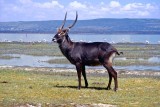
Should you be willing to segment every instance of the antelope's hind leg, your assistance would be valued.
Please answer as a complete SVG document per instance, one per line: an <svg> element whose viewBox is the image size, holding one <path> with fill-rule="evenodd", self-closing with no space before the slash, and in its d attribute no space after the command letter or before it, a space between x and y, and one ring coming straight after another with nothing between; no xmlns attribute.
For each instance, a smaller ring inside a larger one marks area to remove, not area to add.
<svg viewBox="0 0 160 107"><path fill-rule="evenodd" d="M118 88L118 84L117 73L112 66L111 69L114 74L113 76L114 80L115 88L114 86L114 91L117 91Z"/></svg>
<svg viewBox="0 0 160 107"><path fill-rule="evenodd" d="M112 76L114 79L114 83L115 85L114 90L115 92L118 88L118 83L117 76L117 72L112 68L114 67L110 66L104 65L104 67L108 70L109 76L109 82L107 88L108 90L111 89Z"/></svg>
<svg viewBox="0 0 160 107"><path fill-rule="evenodd" d="M117 73L112 66L112 63L115 56L115 53L112 53L109 58L108 60L107 57L104 61L103 66L107 69L109 76L109 82L107 88L107 89L111 89L112 76L114 79L114 83L115 85L114 90L115 92L118 88L118 82L117 77Z"/></svg>
<svg viewBox="0 0 160 107"><path fill-rule="evenodd" d="M107 70L109 75L109 80L107 88L107 90L110 90L111 88L112 76L112 74L108 71L110 70Z"/></svg>

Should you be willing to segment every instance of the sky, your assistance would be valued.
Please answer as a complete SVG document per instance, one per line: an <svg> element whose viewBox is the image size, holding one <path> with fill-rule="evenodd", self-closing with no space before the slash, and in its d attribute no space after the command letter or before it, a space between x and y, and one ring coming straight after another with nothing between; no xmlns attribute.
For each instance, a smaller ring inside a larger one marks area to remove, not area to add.
<svg viewBox="0 0 160 107"><path fill-rule="evenodd" d="M106 18L145 18L160 19L160 0L0 0L0 22L22 21L32 21L59 20L63 20L66 10L68 14L67 20L68 19L75 19L76 11L78 12L78 19L81 20L89 19Z"/></svg>

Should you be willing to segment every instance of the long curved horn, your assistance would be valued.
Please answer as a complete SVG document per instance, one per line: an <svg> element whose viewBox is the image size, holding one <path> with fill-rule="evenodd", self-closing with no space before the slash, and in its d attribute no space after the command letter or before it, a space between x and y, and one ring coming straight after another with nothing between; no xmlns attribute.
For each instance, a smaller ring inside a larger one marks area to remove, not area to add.
<svg viewBox="0 0 160 107"><path fill-rule="evenodd" d="M66 21L67 13L68 12L66 12L64 20L62 26L61 25L60 29L63 29L64 26Z"/></svg>
<svg viewBox="0 0 160 107"><path fill-rule="evenodd" d="M69 29L73 27L77 21L78 17L78 14L76 10L76 18L73 24L68 27Z"/></svg>

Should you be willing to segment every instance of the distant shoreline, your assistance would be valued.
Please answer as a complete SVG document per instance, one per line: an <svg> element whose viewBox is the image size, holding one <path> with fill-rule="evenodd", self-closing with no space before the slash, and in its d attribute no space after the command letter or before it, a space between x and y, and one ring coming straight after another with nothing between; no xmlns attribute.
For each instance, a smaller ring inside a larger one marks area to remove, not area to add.
<svg viewBox="0 0 160 107"><path fill-rule="evenodd" d="M71 31L70 34L89 34L87 35L93 34L97 35L97 34L112 35L126 35L124 34L128 35L126 34L132 35L136 35L140 34L149 35L149 34L160 35L160 31L156 32L152 32L148 31L149 32L145 31L135 32L124 31L110 32L101 33L103 32L96 32L98 33L94 32L93 33L91 32L77 32ZM4 34L2 33L8 34L6 33L11 34L11 33L16 34L56 34L56 32L18 32L20 31L14 32L7 31L5 32L6 31L2 32L0 30L0 34Z"/></svg>
<svg viewBox="0 0 160 107"><path fill-rule="evenodd" d="M70 33L80 34L82 33L103 34L160 34L160 19L126 19L128 18L122 19L113 19L115 18L105 19L105 18L103 19L84 20L78 20L75 26L71 29ZM0 22L0 33L55 33L62 23L62 20L51 20L47 21L28 21L10 22ZM74 21L72 20L67 20L65 28L67 28L68 25Z"/></svg>

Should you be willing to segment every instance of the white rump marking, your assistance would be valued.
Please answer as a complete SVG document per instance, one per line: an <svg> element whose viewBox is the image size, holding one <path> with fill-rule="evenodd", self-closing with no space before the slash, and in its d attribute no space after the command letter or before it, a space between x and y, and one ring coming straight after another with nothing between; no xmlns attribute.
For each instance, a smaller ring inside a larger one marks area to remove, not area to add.
<svg viewBox="0 0 160 107"><path fill-rule="evenodd" d="M113 60L116 55L116 53L112 53L110 57L109 56L109 61L112 65Z"/></svg>

